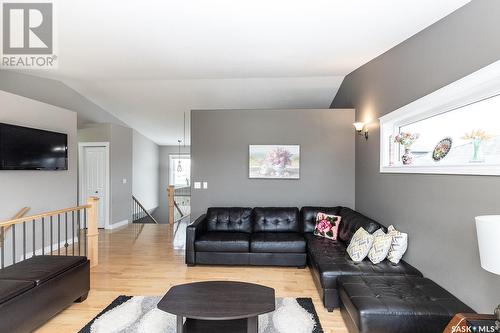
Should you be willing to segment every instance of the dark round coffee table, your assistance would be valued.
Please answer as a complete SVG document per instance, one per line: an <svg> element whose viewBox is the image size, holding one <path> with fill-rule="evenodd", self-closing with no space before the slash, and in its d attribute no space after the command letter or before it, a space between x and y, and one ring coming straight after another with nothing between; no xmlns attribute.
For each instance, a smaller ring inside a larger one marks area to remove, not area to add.
<svg viewBox="0 0 500 333"><path fill-rule="evenodd" d="M193 283L175 286L171 288L158 304L159 309L177 316L177 333L185 332L190 333L200 332L209 333L215 332L248 333L258 333L258 315L275 311L275 294L274 289L260 285L240 282L222 281L210 281ZM182 319L186 318L185 324Z"/></svg>

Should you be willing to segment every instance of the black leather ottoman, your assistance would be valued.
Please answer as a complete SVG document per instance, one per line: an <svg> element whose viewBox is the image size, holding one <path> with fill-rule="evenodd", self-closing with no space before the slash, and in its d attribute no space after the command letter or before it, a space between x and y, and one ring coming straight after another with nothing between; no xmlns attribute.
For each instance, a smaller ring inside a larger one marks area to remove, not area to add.
<svg viewBox="0 0 500 333"><path fill-rule="evenodd" d="M429 279L421 277L401 276L346 276L338 278L338 286L341 302L341 312L350 333L441 333L452 318L457 313L474 313L474 311L451 294Z"/></svg>

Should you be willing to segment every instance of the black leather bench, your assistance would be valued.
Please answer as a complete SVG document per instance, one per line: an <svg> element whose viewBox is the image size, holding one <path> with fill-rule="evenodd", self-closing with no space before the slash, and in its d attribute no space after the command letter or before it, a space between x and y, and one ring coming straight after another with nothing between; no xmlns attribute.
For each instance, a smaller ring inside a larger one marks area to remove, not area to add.
<svg viewBox="0 0 500 333"><path fill-rule="evenodd" d="M0 332L19 333L31 332L62 310L74 302L80 302L85 300L90 288L90 268L88 258L79 256L36 256L0 270Z"/></svg>
<svg viewBox="0 0 500 333"><path fill-rule="evenodd" d="M431 280L423 277L405 276L344 276L337 279L339 293L342 304L341 313L350 333L441 333L456 313L474 313L474 311L458 299Z"/></svg>

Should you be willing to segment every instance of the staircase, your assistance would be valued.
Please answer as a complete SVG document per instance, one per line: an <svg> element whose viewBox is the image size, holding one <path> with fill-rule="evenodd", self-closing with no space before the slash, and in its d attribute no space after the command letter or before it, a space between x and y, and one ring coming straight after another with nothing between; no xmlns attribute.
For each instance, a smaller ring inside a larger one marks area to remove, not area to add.
<svg viewBox="0 0 500 333"><path fill-rule="evenodd" d="M132 196L133 201L132 202L132 221L133 223L142 224L158 224L157 220L153 217L153 215L154 211L149 212L149 211L144 208L144 207L136 197Z"/></svg>

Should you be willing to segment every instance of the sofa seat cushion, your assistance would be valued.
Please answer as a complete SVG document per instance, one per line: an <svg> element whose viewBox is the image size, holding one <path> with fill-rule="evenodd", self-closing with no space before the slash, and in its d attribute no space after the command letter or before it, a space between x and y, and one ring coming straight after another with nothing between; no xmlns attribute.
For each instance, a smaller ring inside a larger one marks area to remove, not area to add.
<svg viewBox="0 0 500 333"><path fill-rule="evenodd" d="M442 332L453 316L457 313L474 313L474 311L451 294L429 279L421 277L399 276L342 276L338 281L340 297L342 301L343 308L357 328L358 332L384 332L391 333Z"/></svg>
<svg viewBox="0 0 500 333"><path fill-rule="evenodd" d="M195 242L195 250L202 252L249 252L249 245L250 235L246 233L224 232L207 232L199 237Z"/></svg>
<svg viewBox="0 0 500 333"><path fill-rule="evenodd" d="M32 281L38 285L70 269L86 262L88 259L82 256L52 256L47 255L43 256L36 256L10 266L0 270L0 280L6 279L17 280Z"/></svg>
<svg viewBox="0 0 500 333"><path fill-rule="evenodd" d="M256 233L251 235L250 248L250 252L267 253L306 253L306 242L303 235L299 233Z"/></svg>
<svg viewBox="0 0 500 333"><path fill-rule="evenodd" d="M35 283L32 281L14 280L10 280L6 279L4 280L0 280L0 304L1 304L17 296L34 287Z"/></svg>
<svg viewBox="0 0 500 333"><path fill-rule="evenodd" d="M358 264L352 261L346 251L346 244L339 240L335 241L307 234L306 236L307 242L309 260L311 267L317 271L321 282L322 287L328 289L333 288L337 288L337 278L341 276L349 275L399 275L422 276L422 274L415 268L403 261L395 265L386 260L378 264L372 264L367 258Z"/></svg>

